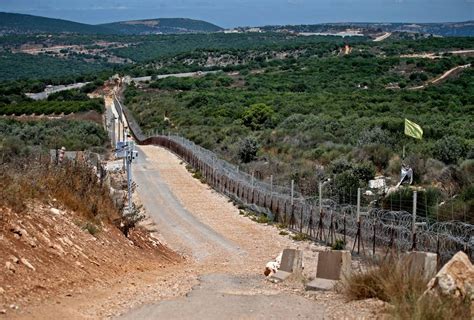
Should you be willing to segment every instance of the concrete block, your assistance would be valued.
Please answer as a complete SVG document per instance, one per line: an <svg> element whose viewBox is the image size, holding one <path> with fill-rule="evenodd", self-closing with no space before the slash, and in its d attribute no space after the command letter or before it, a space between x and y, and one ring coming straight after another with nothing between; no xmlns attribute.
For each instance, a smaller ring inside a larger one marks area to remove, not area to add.
<svg viewBox="0 0 474 320"><path fill-rule="evenodd" d="M403 263L408 264L409 269L412 274L420 275L426 279L430 279L436 276L437 270L437 254L429 252L414 251L406 253L402 256Z"/></svg>
<svg viewBox="0 0 474 320"><path fill-rule="evenodd" d="M269 281L273 282L274 283L278 283L283 281L290 277L292 274L292 273L280 270L279 269L276 273L271 276L270 275Z"/></svg>
<svg viewBox="0 0 474 320"><path fill-rule="evenodd" d="M291 273L302 272L303 253L301 250L291 249L284 249L283 252L279 270Z"/></svg>
<svg viewBox="0 0 474 320"><path fill-rule="evenodd" d="M319 278L317 278L306 284L306 290L315 291L328 291L333 289L337 282L336 280L332 280Z"/></svg>
<svg viewBox="0 0 474 320"><path fill-rule="evenodd" d="M278 270L274 275L270 276L269 281L276 283L281 282L285 280L291 276L297 274L301 274L303 267L302 268L303 262L303 253L301 250L291 249L284 249L282 255L280 266Z"/></svg>
<svg viewBox="0 0 474 320"><path fill-rule="evenodd" d="M350 251L346 250L335 250L331 251L323 251L318 253L318 260L316 278L319 278L333 280L341 280L343 276L350 273L351 267L351 255Z"/></svg>

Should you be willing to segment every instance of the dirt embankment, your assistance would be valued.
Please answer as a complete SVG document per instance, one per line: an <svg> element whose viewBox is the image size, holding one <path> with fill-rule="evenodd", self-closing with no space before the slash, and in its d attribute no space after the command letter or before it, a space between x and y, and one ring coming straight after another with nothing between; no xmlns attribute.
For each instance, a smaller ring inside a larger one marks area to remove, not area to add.
<svg viewBox="0 0 474 320"><path fill-rule="evenodd" d="M147 232L135 229L128 240L114 225L104 222L97 227L92 225L72 211L62 208L59 203L53 201L47 205L33 201L23 213L17 213L6 207L0 207L0 274L0 318L18 316L32 317L28 310L46 300L56 297L72 297L86 288L97 286L108 286L127 274L160 269L165 269L181 261L180 257L162 245Z"/></svg>

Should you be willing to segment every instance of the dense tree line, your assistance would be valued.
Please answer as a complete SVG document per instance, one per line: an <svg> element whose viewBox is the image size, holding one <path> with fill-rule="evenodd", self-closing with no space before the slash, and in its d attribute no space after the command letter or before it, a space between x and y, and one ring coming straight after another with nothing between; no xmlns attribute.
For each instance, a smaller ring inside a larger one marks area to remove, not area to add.
<svg viewBox="0 0 474 320"><path fill-rule="evenodd" d="M107 135L104 129L99 124L88 121L70 120L61 120L19 121L8 119L0 119L0 151L2 158L19 156L27 154L39 148L41 150L59 148L63 146L68 150L79 150L94 149L97 151L103 150L108 141Z"/></svg>
<svg viewBox="0 0 474 320"><path fill-rule="evenodd" d="M40 101L25 102L18 104L13 104L4 106L0 106L0 114L8 115L37 114L35 115L47 114L45 115L54 114L67 114L87 111L94 110L98 112L103 112L103 102L99 99L90 99L86 101L76 101L72 100L64 101L59 101L55 100L51 101L46 100Z"/></svg>
<svg viewBox="0 0 474 320"><path fill-rule="evenodd" d="M361 51L347 56L303 57L261 62L258 69L242 69L229 86L219 86L210 82L203 86L195 84L206 83L205 77L188 79L176 78L151 82L150 87L161 89L142 92L133 86L125 92L127 102L144 128L176 131L207 148L263 178L273 175L279 184L287 184L290 179L295 179L302 192L308 195L316 191L318 179L322 178L317 168L324 167L323 176L334 176L333 188L342 192L366 186L368 180L378 173L397 179L400 172L402 149L406 149L407 157L403 160L415 170L415 183L427 186L434 184L447 187L439 193L438 201L445 200L457 193L462 193L452 206L463 206L465 213L473 208L472 190L474 146L474 122L471 115L474 111L474 70L471 68L437 85L432 85L422 90L407 89L441 74L451 67L471 62L470 58L464 58L447 56L438 60L391 57L378 57ZM423 141L419 141L404 135L404 118L420 123L424 131ZM386 89L391 82L400 84L401 89ZM171 124L162 120L165 113L171 120Z"/></svg>

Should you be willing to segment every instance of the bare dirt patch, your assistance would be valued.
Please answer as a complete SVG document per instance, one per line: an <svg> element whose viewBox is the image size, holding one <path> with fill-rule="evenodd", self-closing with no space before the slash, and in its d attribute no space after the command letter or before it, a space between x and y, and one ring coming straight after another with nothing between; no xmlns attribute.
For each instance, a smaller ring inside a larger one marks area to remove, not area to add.
<svg viewBox="0 0 474 320"><path fill-rule="evenodd" d="M4 207L0 208L0 269L0 310L5 310L7 316L30 317L28 310L53 297L62 296L70 297L90 286L107 284L114 279L130 273L160 270L181 261L181 258L166 248L144 231L136 229L131 235L130 239L125 238L116 227L104 222L98 227L93 226L70 211L66 210L56 203L49 205L33 202L26 211L20 214Z"/></svg>

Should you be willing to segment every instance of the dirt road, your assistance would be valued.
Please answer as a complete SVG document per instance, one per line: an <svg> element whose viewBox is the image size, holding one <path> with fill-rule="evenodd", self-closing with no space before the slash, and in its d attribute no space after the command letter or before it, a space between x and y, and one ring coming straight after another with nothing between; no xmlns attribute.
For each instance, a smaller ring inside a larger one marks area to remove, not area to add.
<svg viewBox="0 0 474 320"><path fill-rule="evenodd" d="M138 186L138 190L139 196L147 211L158 227L158 229L171 248L195 259L199 261L204 259L217 251L219 251L228 256L241 256L246 253L234 243L197 219L194 215L184 208L180 202L172 192L161 176L160 170L167 170L169 174L173 172L173 163L163 163L164 155L155 157L156 153L153 147L138 148L139 154L137 161L133 167L133 177ZM209 206L205 196L202 196L202 201L195 199L192 203L200 206ZM178 179L189 179L189 177L175 177Z"/></svg>
<svg viewBox="0 0 474 320"><path fill-rule="evenodd" d="M265 318L282 319L313 319L350 317L354 308L359 311L358 315L370 316L376 308L370 302L346 304L342 296L336 293L305 293L302 280L276 285L266 281L262 273L266 262L272 259L283 249L287 247L304 249L305 278L315 277L316 251L324 249L310 242L295 242L287 236L281 235L276 227L264 224L259 224L239 214L239 210L226 198L191 176L180 159L161 147L149 146L139 146L138 160L134 165L133 174L140 200L154 221L160 238L171 248L186 256L189 262L188 269L180 271L180 276L197 279L192 290L180 298L152 303L133 309L122 315L119 319L143 319L158 318L191 319L201 318L210 319L261 319Z"/></svg>
<svg viewBox="0 0 474 320"><path fill-rule="evenodd" d="M382 35L378 37L373 40L375 42L380 42L388 38L393 34L389 32L387 32Z"/></svg>
<svg viewBox="0 0 474 320"><path fill-rule="evenodd" d="M457 72L458 72L471 67L471 64L467 64L465 65L457 66L450 69L445 72L441 75L433 79L429 80L424 84L419 86L413 87L408 88L408 90L418 90L426 88L427 86L431 84L435 84L449 77Z"/></svg>

